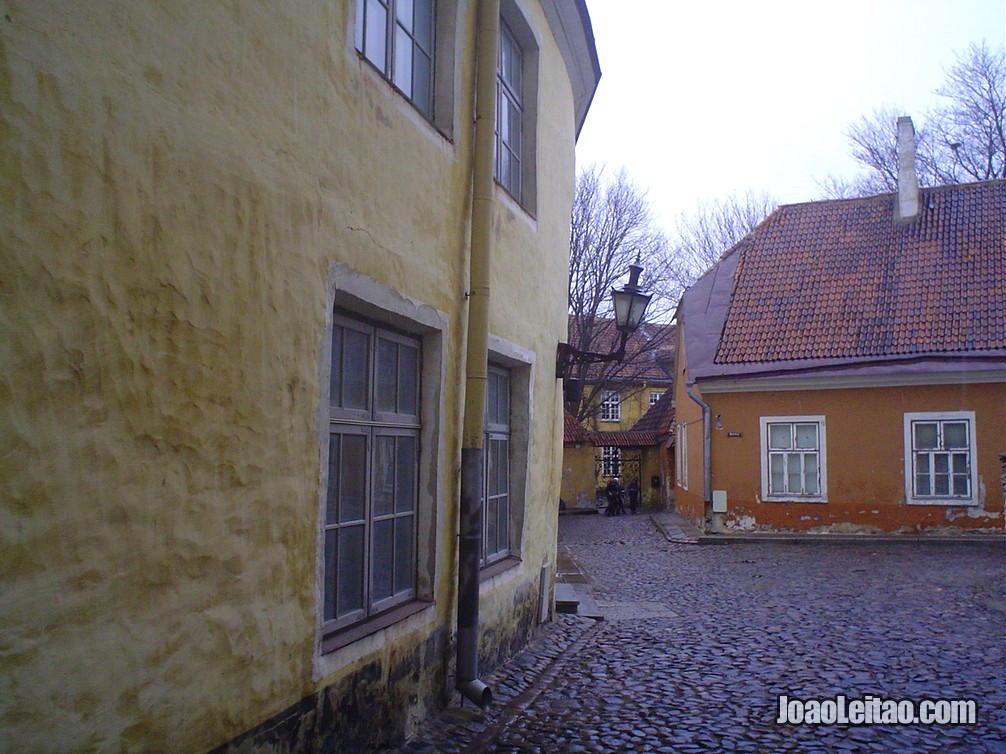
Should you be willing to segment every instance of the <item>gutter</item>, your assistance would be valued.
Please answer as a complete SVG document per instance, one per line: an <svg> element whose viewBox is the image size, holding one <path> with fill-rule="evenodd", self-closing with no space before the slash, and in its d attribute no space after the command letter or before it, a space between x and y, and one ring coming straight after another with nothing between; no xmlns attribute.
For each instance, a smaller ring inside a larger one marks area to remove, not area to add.
<svg viewBox="0 0 1006 754"><path fill-rule="evenodd" d="M712 503L711 488L711 408L692 391L696 382L692 381L686 383L687 394L694 402L702 408L703 414L703 456L704 478L704 500L707 505Z"/></svg>
<svg viewBox="0 0 1006 754"><path fill-rule="evenodd" d="M483 708L492 701L492 691L478 676L479 594L479 563L482 546L482 501L484 456L485 404L488 366L488 333L494 180L493 169L495 141L497 64L500 15L499 0L481 0L477 5L477 39L475 115L468 303L469 307L466 352L466 375L461 460L458 563L457 657L456 687L462 695Z"/></svg>

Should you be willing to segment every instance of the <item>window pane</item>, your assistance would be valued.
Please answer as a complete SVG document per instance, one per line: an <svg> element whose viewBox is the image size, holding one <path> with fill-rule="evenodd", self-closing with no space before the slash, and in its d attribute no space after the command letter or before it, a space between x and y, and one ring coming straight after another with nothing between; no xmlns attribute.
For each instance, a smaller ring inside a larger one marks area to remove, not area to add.
<svg viewBox="0 0 1006 754"><path fill-rule="evenodd" d="M394 533L394 519L387 519L374 523L372 562L373 573L371 602L375 602L393 595Z"/></svg>
<svg viewBox="0 0 1006 754"><path fill-rule="evenodd" d="M930 478L928 474L918 473L916 475L916 494L920 496L928 496L932 494L930 483Z"/></svg>
<svg viewBox="0 0 1006 754"><path fill-rule="evenodd" d="M338 530L330 530L325 532L324 610L323 616L324 620L330 620L336 618L336 574L338 545Z"/></svg>
<svg viewBox="0 0 1006 754"><path fill-rule="evenodd" d="M330 385L330 397L329 402L330 406L340 406L342 400L341 389L342 391L343 335L343 328L334 325L332 336L331 366Z"/></svg>
<svg viewBox="0 0 1006 754"><path fill-rule="evenodd" d="M968 476L955 474L953 477L953 496L969 496L969 481Z"/></svg>
<svg viewBox="0 0 1006 754"><path fill-rule="evenodd" d="M415 0L414 35L419 46L428 53L432 53L433 45L433 0Z"/></svg>
<svg viewBox="0 0 1006 754"><path fill-rule="evenodd" d="M500 498L498 504L498 552L509 551L509 495Z"/></svg>
<svg viewBox="0 0 1006 754"><path fill-rule="evenodd" d="M944 443L943 447L946 449L957 448L968 448L968 425L964 422L943 423Z"/></svg>
<svg viewBox="0 0 1006 754"><path fill-rule="evenodd" d="M364 55L382 71L386 71L386 62L387 9L378 0L367 0L367 7Z"/></svg>
<svg viewBox="0 0 1006 754"><path fill-rule="evenodd" d="M396 15L399 22L407 29L411 31L413 26L413 4L412 0L396 0Z"/></svg>
<svg viewBox="0 0 1006 754"><path fill-rule="evenodd" d="M802 491L802 483L801 454L795 453L790 453L786 455L787 461L787 491L791 493L797 494Z"/></svg>
<svg viewBox="0 0 1006 754"><path fill-rule="evenodd" d="M368 379L368 359L369 339L366 334L350 329L345 329L343 335L343 401L341 405L346 408L359 409L368 409L367 395Z"/></svg>
<svg viewBox="0 0 1006 754"><path fill-rule="evenodd" d="M769 447L772 449L787 449L791 448L791 425L785 424L769 424Z"/></svg>
<svg viewBox="0 0 1006 754"><path fill-rule="evenodd" d="M403 345L398 348L399 358L398 387L398 413L413 416L418 415L417 404L418 380L418 349Z"/></svg>
<svg viewBox="0 0 1006 754"><path fill-rule="evenodd" d="M915 461L917 473L923 474L928 474L930 471L930 458L928 453L915 453Z"/></svg>
<svg viewBox="0 0 1006 754"><path fill-rule="evenodd" d="M497 542L497 502L494 497L486 500L485 520L486 530L485 555L492 555L498 551Z"/></svg>
<svg viewBox="0 0 1006 754"><path fill-rule="evenodd" d="M343 523L353 521L363 520L365 511L366 463L366 453L367 437L360 435L343 435L341 444L342 448L340 467L339 521Z"/></svg>
<svg viewBox="0 0 1006 754"><path fill-rule="evenodd" d="M508 190L515 198L520 199L520 193L521 179L519 159L515 153L510 152L510 162L509 171L510 182L508 185Z"/></svg>
<svg viewBox="0 0 1006 754"><path fill-rule="evenodd" d="M416 437L397 437L396 442L397 486L395 496L395 512L414 511L416 506L416 474L417 458Z"/></svg>
<svg viewBox="0 0 1006 754"><path fill-rule="evenodd" d="M797 424L795 433L796 439L796 448L809 449L817 449L817 424Z"/></svg>
<svg viewBox="0 0 1006 754"><path fill-rule="evenodd" d="M355 29L355 43L356 49L362 52L364 49L364 30L365 8L366 3L365 0L359 0L356 4Z"/></svg>
<svg viewBox="0 0 1006 754"><path fill-rule="evenodd" d="M341 445L341 436L337 434L330 434L330 440L328 474L328 487L326 517L326 523L330 524L338 522L338 506L340 481L339 468L339 461Z"/></svg>
<svg viewBox="0 0 1006 754"><path fill-rule="evenodd" d="M374 516L381 516L389 514L393 511L395 494L395 438L388 436L375 437L374 470L373 511Z"/></svg>
<svg viewBox="0 0 1006 754"><path fill-rule="evenodd" d="M414 52L413 85L412 100L421 111L429 118L432 114L432 99L431 95L432 87L432 66L430 57L424 52L417 49Z"/></svg>
<svg viewBox="0 0 1006 754"><path fill-rule="evenodd" d="M784 480L785 476L784 470L785 464L783 454L770 454L770 494L782 494L785 490Z"/></svg>
<svg viewBox="0 0 1006 754"><path fill-rule="evenodd" d="M818 458L816 454L804 454L804 491L809 495L816 495L820 494L818 480Z"/></svg>
<svg viewBox="0 0 1006 754"><path fill-rule="evenodd" d="M934 494L938 496L949 496L950 490L949 475L938 473L934 475Z"/></svg>
<svg viewBox="0 0 1006 754"><path fill-rule="evenodd" d="M937 454L933 454L933 463L935 472L940 473L947 473L949 470L949 454L943 453L939 453Z"/></svg>
<svg viewBox="0 0 1006 754"><path fill-rule="evenodd" d="M393 77L395 85L411 98L412 90L412 40L406 31L401 26L395 25L395 55Z"/></svg>
<svg viewBox="0 0 1006 754"><path fill-rule="evenodd" d="M414 587L414 520L414 516L406 516L395 519L394 593L401 592Z"/></svg>
<svg viewBox="0 0 1006 754"><path fill-rule="evenodd" d="M378 411L396 412L398 358L398 344L378 337L377 346L376 384L376 403Z"/></svg>
<svg viewBox="0 0 1006 754"><path fill-rule="evenodd" d="M337 615L341 616L353 611L363 609L364 539L364 527L362 524L338 529L338 562L337 589Z"/></svg>
<svg viewBox="0 0 1006 754"><path fill-rule="evenodd" d="M952 469L954 474L968 474L968 457L966 453L954 453L952 456Z"/></svg>
<svg viewBox="0 0 1006 754"><path fill-rule="evenodd" d="M915 449L935 449L938 447L937 436L938 436L936 423L913 422L915 445Z"/></svg>
<svg viewBox="0 0 1006 754"><path fill-rule="evenodd" d="M519 154L521 146L521 114L515 104L507 100L507 108L508 112L507 119L507 146L514 152Z"/></svg>

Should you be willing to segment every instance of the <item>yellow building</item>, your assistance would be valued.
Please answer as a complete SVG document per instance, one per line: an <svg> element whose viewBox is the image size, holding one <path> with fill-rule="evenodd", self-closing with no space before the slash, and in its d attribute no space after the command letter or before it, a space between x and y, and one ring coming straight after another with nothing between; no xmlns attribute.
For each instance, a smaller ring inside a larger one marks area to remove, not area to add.
<svg viewBox="0 0 1006 754"><path fill-rule="evenodd" d="M644 433L634 432L636 426L671 388L673 382L675 337L673 324L645 323L627 340L626 355L622 362L594 364L585 367L582 404L579 408L580 425L587 433L582 435L569 423L575 419L566 418L561 499L568 506L589 507L612 476L619 476L623 485L636 478L642 488L641 499L648 507L664 507L669 501L658 447L662 441L657 436L669 434L669 430L655 434L652 429L663 424L658 418ZM610 320L601 323L597 349L606 343L605 328L612 329ZM661 417L673 408L668 406L661 412Z"/></svg>
<svg viewBox="0 0 1006 754"><path fill-rule="evenodd" d="M565 288L575 140L600 75L584 0L489 1L336 2L302 5L14 0L5 4L0 37L3 271L0 278L2 550L0 750L42 752L212 749L357 751L397 743L445 700L454 681L459 603L459 505L463 448L485 448L483 555L475 583L479 620L477 656L486 670L522 644L550 611L560 473L561 400L553 369L556 345L565 336ZM482 84L480 143L474 137L476 79ZM489 309L481 339L476 304Z"/></svg>

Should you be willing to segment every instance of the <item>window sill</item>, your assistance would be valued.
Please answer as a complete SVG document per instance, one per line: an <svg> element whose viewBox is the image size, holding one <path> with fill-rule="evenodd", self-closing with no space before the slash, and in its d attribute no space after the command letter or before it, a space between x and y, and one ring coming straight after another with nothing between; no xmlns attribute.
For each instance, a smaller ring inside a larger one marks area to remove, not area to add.
<svg viewBox="0 0 1006 754"><path fill-rule="evenodd" d="M921 506L956 507L972 507L978 505L978 501L969 498L967 499L962 498L958 499L946 498L922 498L918 499L909 499L905 502L909 505Z"/></svg>
<svg viewBox="0 0 1006 754"><path fill-rule="evenodd" d="M322 640L321 653L323 655L339 649L401 621L433 605L432 601L416 600L394 608L363 622L329 635Z"/></svg>
<svg viewBox="0 0 1006 754"><path fill-rule="evenodd" d="M483 567L480 571L480 582L486 581L513 568L520 566L522 562L520 559L514 556L508 556Z"/></svg>
<svg viewBox="0 0 1006 754"><path fill-rule="evenodd" d="M763 497L761 502L770 503L796 503L819 504L827 504L827 499L819 497L810 498L806 497L787 497L776 496L772 497Z"/></svg>

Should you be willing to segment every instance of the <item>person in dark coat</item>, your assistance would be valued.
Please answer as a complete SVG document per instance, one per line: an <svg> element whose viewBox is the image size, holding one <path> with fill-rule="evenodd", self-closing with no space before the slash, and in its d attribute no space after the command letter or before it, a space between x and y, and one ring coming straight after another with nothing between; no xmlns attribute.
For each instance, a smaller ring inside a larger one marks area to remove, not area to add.
<svg viewBox="0 0 1006 754"><path fill-rule="evenodd" d="M632 479L627 486L627 492L629 500L629 508L631 514L635 514L640 500L640 486L637 479Z"/></svg>
<svg viewBox="0 0 1006 754"><path fill-rule="evenodd" d="M622 496L622 488L617 477L612 477L609 481L606 487L606 496L608 504L606 515L611 516L615 516L623 513Z"/></svg>

